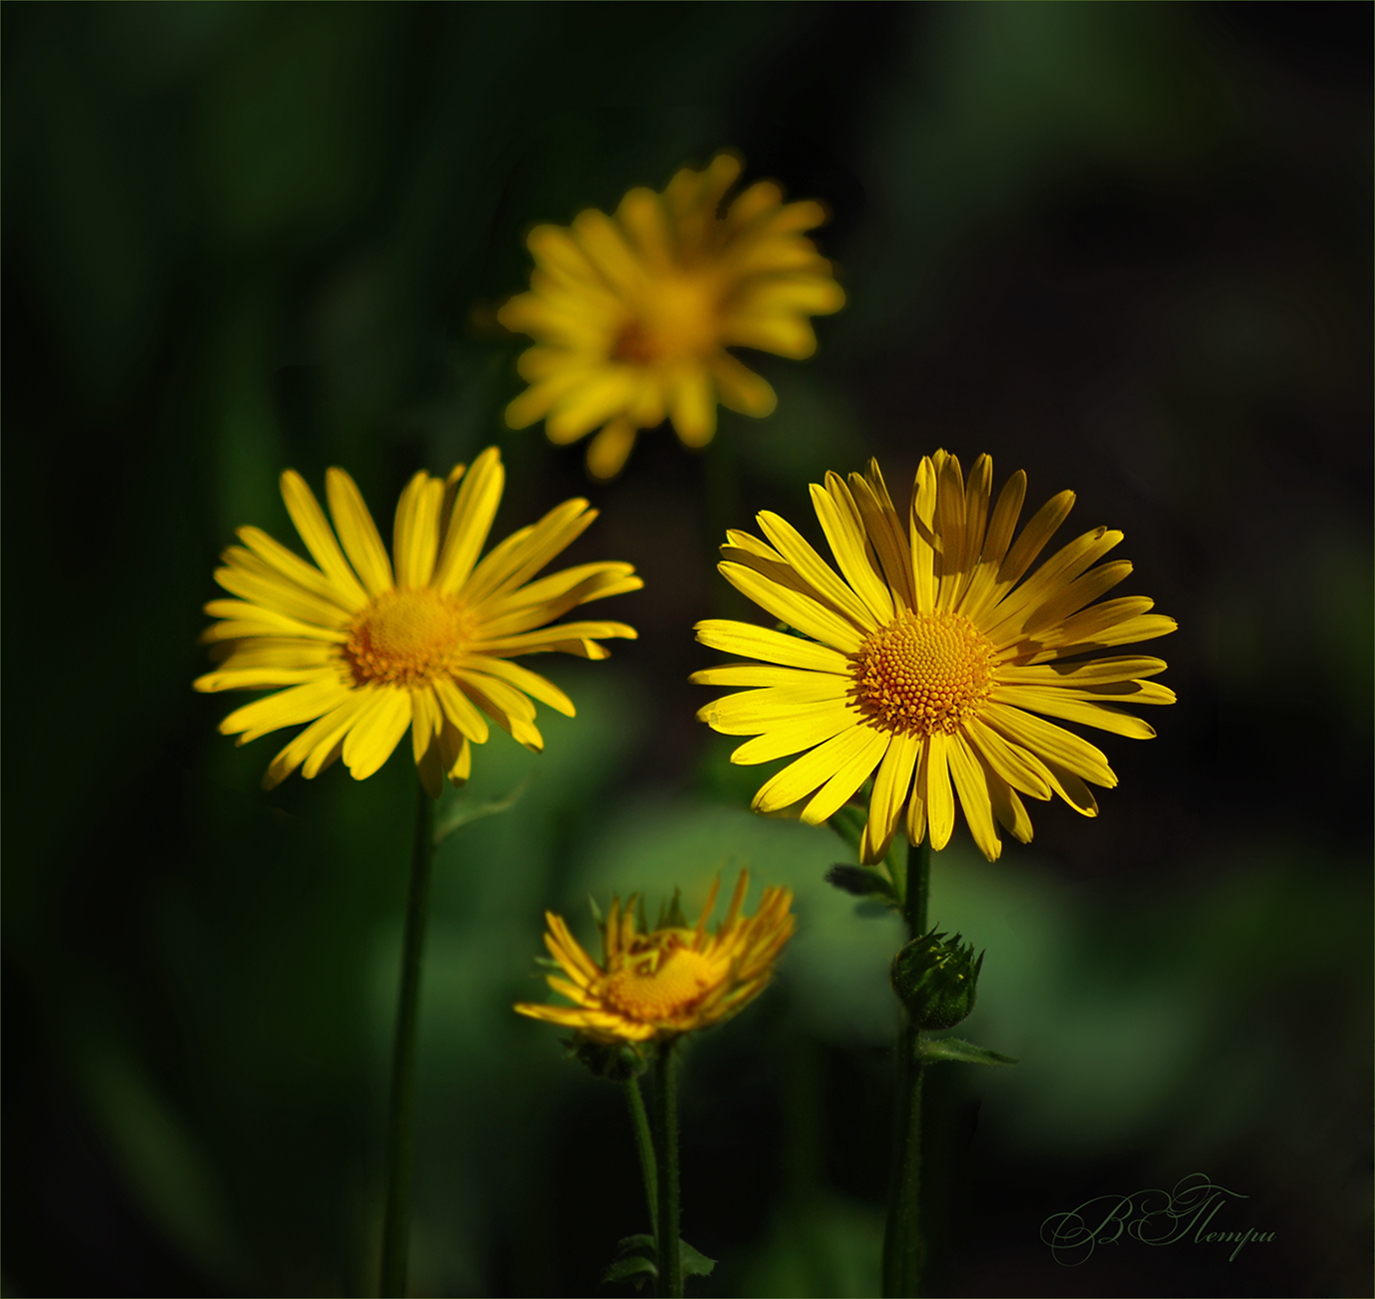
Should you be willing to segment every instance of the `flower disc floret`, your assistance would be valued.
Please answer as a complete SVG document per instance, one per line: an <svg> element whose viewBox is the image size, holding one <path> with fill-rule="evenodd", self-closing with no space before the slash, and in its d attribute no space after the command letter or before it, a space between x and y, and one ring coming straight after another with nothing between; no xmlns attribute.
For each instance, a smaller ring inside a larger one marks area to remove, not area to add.
<svg viewBox="0 0 1375 1299"><path fill-rule="evenodd" d="M445 675L461 655L470 634L462 603L429 587L390 591L370 603L355 619L341 652L356 686L380 683L406 687L432 685L434 680Z"/></svg>
<svg viewBox="0 0 1375 1299"><path fill-rule="evenodd" d="M924 616L905 609L899 617L867 639L853 658L854 697L860 709L872 723L893 733L926 736L938 731L953 735L963 721L974 716L991 691L995 662L992 647L965 616L946 612Z"/></svg>

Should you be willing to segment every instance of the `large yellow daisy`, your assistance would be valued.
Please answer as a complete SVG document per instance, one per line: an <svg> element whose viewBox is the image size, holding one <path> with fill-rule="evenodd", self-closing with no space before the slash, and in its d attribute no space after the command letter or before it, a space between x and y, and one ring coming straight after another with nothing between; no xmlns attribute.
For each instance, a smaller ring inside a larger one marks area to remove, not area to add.
<svg viewBox="0 0 1375 1299"><path fill-rule="evenodd" d="M547 912L546 946L563 973L546 976L551 989L575 1003L570 1007L524 1002L513 1007L520 1014L578 1030L582 1036L604 1044L635 1043L671 1038L715 1024L737 1013L764 990L770 980L778 956L794 929L790 889L767 888L754 915L744 920L740 914L748 887L748 872L741 872L726 916L713 934L706 931L721 881L714 881L696 927L687 927L680 915L666 914L655 928L647 930L637 918L636 895L623 906L615 899L602 927L603 960L596 964L557 915Z"/></svg>
<svg viewBox="0 0 1375 1299"><path fill-rule="evenodd" d="M204 635L225 656L217 668L193 683L201 691L288 687L230 713L218 728L242 743L284 727L310 722L271 762L263 782L270 789L299 767L309 779L340 756L358 780L379 770L409 727L420 776L430 794L438 797L444 776L461 784L471 772L471 744L486 742L489 717L531 750L543 748L533 699L572 717L575 706L556 685L510 660L515 656L557 650L596 660L608 656L599 639L636 636L629 625L606 621L548 624L577 605L642 587L630 563L591 562L531 581L597 517L584 499L569 500L510 536L479 560L504 488L504 470L496 447L441 479L419 471L403 491L396 512L392 563L353 479L335 467L326 475L333 530L301 475L289 470L280 479L286 507L316 566L311 565L258 529L244 526L214 577L236 598L211 601L205 611L219 620Z"/></svg>
<svg viewBox="0 0 1375 1299"><path fill-rule="evenodd" d="M1048 716L1140 739L1155 733L1120 704L1171 704L1174 692L1148 679L1167 668L1163 659L1139 656L1096 657L1101 650L1168 634L1175 620L1151 612L1152 600L1135 596L1094 603L1132 571L1128 561L1099 562L1124 534L1099 526L1071 542L1026 575L1073 505L1074 494L1065 490L1042 506L1013 540L1027 487L1019 470L991 502L992 459L980 456L966 484L958 459L942 451L922 460L905 521L895 510L876 462L846 482L833 473L810 493L839 573L782 518L767 511L756 516L767 541L731 530L720 570L734 586L799 635L723 619L698 623L699 641L755 661L698 671L694 682L751 688L704 706L698 716L722 734L755 736L732 753L734 763L760 763L808 750L766 782L753 798L754 809L770 814L807 799L800 816L813 825L829 818L874 775L861 852L865 863L880 861L903 822L910 841L942 849L952 834L957 800L979 849L992 861L1001 853L998 824L1025 843L1033 833L1023 799L1058 795L1083 815L1097 815L1089 783L1111 788L1117 780L1100 749L1043 717Z"/></svg>
<svg viewBox="0 0 1375 1299"><path fill-rule="evenodd" d="M519 359L519 372L532 385L506 408L507 424L520 429L545 418L548 439L566 445L599 428L586 456L590 473L605 480L620 472L639 430L670 420L684 446L702 447L715 435L717 401L745 415L764 417L776 406L772 387L725 350L739 345L797 359L812 355L817 343L808 316L838 311L846 300L827 261L803 233L822 223L825 210L815 201L783 203L780 187L766 180L749 186L721 212L723 197L741 172L738 158L720 153L702 172L682 168L661 194L644 187L629 190L612 218L593 208L579 213L569 228L537 225L527 239L535 264L530 290L504 303L498 317L503 326L537 340Z"/></svg>

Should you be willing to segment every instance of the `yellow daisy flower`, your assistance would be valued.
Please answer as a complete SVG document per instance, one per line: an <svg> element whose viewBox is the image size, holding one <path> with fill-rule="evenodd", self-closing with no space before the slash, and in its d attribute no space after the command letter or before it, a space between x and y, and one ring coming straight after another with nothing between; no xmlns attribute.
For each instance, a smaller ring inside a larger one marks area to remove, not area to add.
<svg viewBox="0 0 1375 1299"><path fill-rule="evenodd" d="M501 325L537 340L519 359L519 373L532 385L506 408L508 426L521 429L544 419L549 440L566 445L599 428L586 456L590 473L605 480L621 471L639 430L670 419L683 445L701 448L715 435L717 401L738 412L759 418L772 412L777 399L769 384L725 350L740 345L800 360L814 353L817 341L808 316L836 312L846 301L827 261L803 233L824 222L825 210L815 201L784 203L777 184L757 181L719 211L742 166L736 157L722 153L702 171L680 169L661 194L644 187L629 190L612 218L593 208L577 214L570 228L537 225L526 241L536 264L529 291L507 301L497 314Z"/></svg>
<svg viewBox="0 0 1375 1299"><path fill-rule="evenodd" d="M607 1044L638 1043L671 1038L718 1023L735 1014L761 993L771 979L776 958L794 930L790 889L767 888L753 917L742 919L740 913L748 886L748 872L742 870L726 916L713 935L706 932L721 881L714 881L696 928L688 928L675 904L652 931L637 920L636 895L623 906L616 898L602 927L604 956L599 966L574 939L562 917L547 912L546 947L567 977L547 975L550 987L576 1004L570 1007L522 1003L513 1008L522 1015L578 1030L586 1038Z"/></svg>
<svg viewBox="0 0 1375 1299"><path fill-rule="evenodd" d="M1177 626L1142 596L1092 603L1132 572L1126 560L1097 564L1124 536L1099 526L1065 546L1023 579L1074 503L1068 490L1047 501L1013 540L1026 489L1026 475L1018 470L991 504L992 459L980 456L966 484L957 458L942 451L922 460L905 524L895 510L876 462L846 482L831 472L810 493L839 574L782 518L766 511L756 516L768 543L732 529L719 570L736 588L800 635L720 619L697 624L700 642L761 662L717 667L693 674L698 684L755 687L706 705L697 715L720 733L755 737L733 751L734 763L760 763L808 750L762 785L752 802L755 810L771 814L808 797L801 819L816 825L830 817L876 772L861 849L863 862L881 861L904 818L910 843L920 843L929 828L933 849L944 848L952 834L957 798L976 843L990 861L1002 851L995 821L1024 843L1033 833L1022 796L1045 800L1055 793L1084 815L1097 815L1087 782L1110 788L1118 782L1100 749L1036 713L1140 739L1154 736L1151 726L1115 705L1173 703L1173 691L1146 679L1166 669L1165 661L1145 656L1083 657L1107 648L1166 635Z"/></svg>
<svg viewBox="0 0 1375 1299"><path fill-rule="evenodd" d="M528 653L560 651L598 660L608 655L600 639L637 636L633 628L619 622L593 621L546 625L577 605L641 588L630 563L587 563L532 581L598 514L582 499L569 500L504 540L478 562L504 489L504 468L495 446L480 454L467 474L460 464L444 480L419 471L403 491L396 512L392 563L353 479L336 467L326 474L334 531L301 475L289 470L280 479L286 507L317 568L254 527L238 529L243 546L230 547L214 577L235 598L211 601L204 610L219 620L203 636L224 653L223 663L193 683L199 691L288 687L230 713L218 728L243 743L284 727L310 722L271 762L263 782L270 789L299 767L309 779L341 755L355 780L375 774L410 727L419 774L429 794L438 797L444 776L459 785L470 776L471 744L486 742L490 717L529 749L542 749L532 698L572 717L575 706L557 686L509 659Z"/></svg>

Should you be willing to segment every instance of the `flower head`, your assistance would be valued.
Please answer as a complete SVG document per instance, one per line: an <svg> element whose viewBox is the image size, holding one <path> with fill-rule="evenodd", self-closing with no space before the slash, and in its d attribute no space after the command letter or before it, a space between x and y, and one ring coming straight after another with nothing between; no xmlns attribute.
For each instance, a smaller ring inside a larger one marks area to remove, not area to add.
<svg viewBox="0 0 1375 1299"><path fill-rule="evenodd" d="M237 598L211 601L205 611L219 620L203 636L221 652L224 661L193 684L201 691L287 687L230 713L218 728L244 742L284 727L310 722L272 761L263 782L270 789L299 767L309 779L341 755L355 780L376 773L410 727L416 764L428 792L437 797L444 777L461 784L470 775L471 744L486 742L489 717L531 750L543 748L533 699L572 717L575 707L560 688L510 659L530 652L561 651L596 660L608 656L599 639L636 636L634 629L616 621L549 623L577 605L642 587L629 563L588 563L531 581L597 517L584 499L569 500L510 536L478 561L502 495L504 471L496 448L487 448L466 473L460 464L443 480L419 471L403 491L396 512L392 563L354 481L340 469L329 469L326 483L334 530L302 477L289 469L280 480L286 507L316 567L254 527L238 530L243 546L229 547L215 580Z"/></svg>
<svg viewBox="0 0 1375 1299"><path fill-rule="evenodd" d="M1123 537L1101 526L1069 543L1026 575L1073 505L1073 493L1064 491L1042 506L1013 540L1027 487L1019 470L991 500L992 459L981 455L966 483L957 458L942 451L922 460L905 521L895 510L876 462L846 482L833 473L810 492L839 573L783 519L767 511L756 516L767 542L732 529L719 571L746 596L800 635L724 620L698 623L699 641L757 661L698 671L692 679L702 684L754 687L710 703L697 715L722 734L755 736L733 752L734 763L760 763L808 750L761 786L752 804L768 814L807 798L801 819L814 825L828 819L874 775L861 852L863 862L881 861L901 823L915 845L929 832L938 851L950 840L958 800L976 843L991 861L1002 851L997 824L1025 843L1033 833L1023 799L1059 796L1084 815L1097 815L1089 783L1111 788L1117 783L1103 752L1045 715L1135 738L1153 737L1153 729L1119 705L1173 703L1174 692L1148 679L1166 669L1163 659L1140 656L1092 657L1104 649L1168 634L1176 622L1151 612L1152 600L1135 596L1094 603L1132 571L1128 561L1099 562Z"/></svg>
<svg viewBox="0 0 1375 1299"><path fill-rule="evenodd" d="M742 870L726 916L713 934L706 931L721 881L714 881L696 927L689 927L675 901L649 930L633 895L623 908L617 897L602 926L603 958L599 966L573 938L563 918L548 912L545 943L563 974L546 976L551 989L576 1003L569 1007L524 1003L514 1006L518 1013L578 1030L580 1037L605 1044L640 1043L673 1037L715 1024L732 1016L760 994L771 979L775 961L794 928L790 889L767 888L754 915L742 920L740 913L748 886L748 873Z"/></svg>
<svg viewBox="0 0 1375 1299"><path fill-rule="evenodd" d="M599 428L586 457L590 473L605 480L620 472L639 431L670 419L684 446L701 447L714 437L717 400L732 410L759 418L772 412L776 398L769 384L725 350L731 346L749 347L796 359L812 355L817 343L808 316L838 311L845 301L829 265L803 233L822 223L826 213L813 201L784 203L778 185L765 181L748 186L721 212L722 200L741 172L739 159L723 152L702 171L680 169L662 193L638 187L625 194L613 218L593 208L579 213L569 229L543 224L532 229L527 242L536 264L529 291L508 300L497 315L503 326L537 340L519 359L520 374L532 385L509 405L505 420L518 429L545 419L548 438L558 444L570 443Z"/></svg>

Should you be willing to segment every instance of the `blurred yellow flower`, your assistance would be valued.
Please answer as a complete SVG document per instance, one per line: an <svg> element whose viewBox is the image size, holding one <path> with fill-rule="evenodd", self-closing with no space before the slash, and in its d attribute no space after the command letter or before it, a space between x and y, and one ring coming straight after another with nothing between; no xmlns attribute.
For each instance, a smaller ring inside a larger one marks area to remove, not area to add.
<svg viewBox="0 0 1375 1299"><path fill-rule="evenodd" d="M803 233L824 222L825 210L815 201L784 203L777 184L757 181L720 211L724 196L740 174L740 160L723 152L702 171L680 169L662 193L635 187L624 196L613 219L595 208L578 213L570 228L538 225L527 238L535 263L530 290L511 299L497 313L501 325L537 340L519 359L519 372L532 385L508 406L505 420L514 429L545 419L548 439L566 445L600 428L588 449L587 464L594 477L608 480L620 471L639 431L670 419L683 445L701 448L715 435L717 401L738 412L759 418L772 412L776 399L771 386L724 349L740 345L796 359L812 355L817 342L808 316L837 312L846 301L828 263Z"/></svg>
<svg viewBox="0 0 1375 1299"><path fill-rule="evenodd" d="M1097 564L1124 535L1098 527L1062 548L1021 581L1074 504L1073 492L1062 492L1044 505L1013 540L1027 481L1020 470L1006 483L991 508L992 459L980 456L966 485L957 458L942 451L921 461L906 522L896 512L876 462L846 482L833 473L810 492L839 574L782 518L766 511L756 516L768 543L732 529L719 571L754 602L801 636L722 619L697 624L702 643L761 662L717 667L693 674L699 684L754 687L707 704L697 716L724 734L754 736L731 755L734 763L760 763L809 750L766 782L752 800L756 811L773 813L807 798L801 819L816 825L833 815L876 771L861 850L865 863L881 860L904 818L910 843L920 843L929 828L933 849L942 849L951 837L957 797L975 841L991 861L1002 851L995 821L1025 843L1033 833L1022 795L1044 800L1056 793L1083 815L1096 815L1097 805L1085 782L1113 788L1117 780L1100 749L1036 713L1136 738L1153 737L1152 727L1115 705L1173 703L1173 691L1148 679L1167 668L1161 658L1081 656L1167 634L1177 626L1142 596L1092 603L1132 572L1128 561Z"/></svg>
<svg viewBox="0 0 1375 1299"><path fill-rule="evenodd" d="M778 955L794 930L790 889L767 888L753 917L741 920L740 913L748 886L748 873L742 870L726 916L713 935L706 932L721 881L714 881L697 925L690 929L674 903L652 931L636 920L636 895L623 906L616 898L603 925L603 961L598 966L572 936L563 918L547 912L546 947L567 977L547 975L550 987L576 1004L568 1007L527 1003L514 1006L519 1014L578 1030L585 1038L608 1044L639 1043L675 1037L728 1019L760 994L770 981Z"/></svg>
<svg viewBox="0 0 1375 1299"><path fill-rule="evenodd" d="M225 657L218 667L193 683L201 691L289 687L232 712L218 728L243 743L283 727L310 722L271 762L263 782L270 789L299 767L310 779L341 755L356 780L380 769L409 727L420 776L430 794L438 797L444 776L461 784L471 771L470 743L486 742L490 717L528 748L542 749L532 698L572 717L575 706L557 686L509 659L528 653L563 651L596 660L608 656L599 639L636 636L631 626L607 621L548 624L575 606L642 587L630 563L586 563L531 582L598 514L582 499L569 500L501 542L478 563L504 488L504 470L495 447L481 453L466 476L460 464L443 480L419 471L400 495L394 530L395 571L356 484L337 467L327 471L327 490L334 531L302 477L288 469L280 480L286 507L317 568L254 527L238 529L243 545L228 548L215 580L239 599L211 601L204 610L220 620L203 634Z"/></svg>

